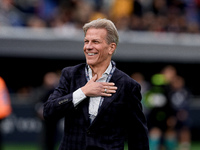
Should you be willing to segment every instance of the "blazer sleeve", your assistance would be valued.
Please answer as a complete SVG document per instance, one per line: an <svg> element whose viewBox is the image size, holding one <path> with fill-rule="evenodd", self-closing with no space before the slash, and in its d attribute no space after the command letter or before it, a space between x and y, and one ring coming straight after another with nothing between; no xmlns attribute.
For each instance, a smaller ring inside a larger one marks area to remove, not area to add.
<svg viewBox="0 0 200 150"><path fill-rule="evenodd" d="M57 120L65 116L75 109L73 104L72 101L73 98L72 95L73 92L70 91L70 75L68 75L68 71L65 69L63 69L60 79L59 85L57 86L53 92L49 97L47 101L47 102L44 103L43 115L45 120Z"/></svg>
<svg viewBox="0 0 200 150"><path fill-rule="evenodd" d="M149 146L148 133L146 118L145 117L142 109L141 98L142 98L141 95L140 91L141 89L140 85L136 82L131 82L133 83L129 84L126 94L127 106L128 108L126 114L127 112L127 121L128 145L128 149L131 150L136 150L134 149L141 150L149 150Z"/></svg>

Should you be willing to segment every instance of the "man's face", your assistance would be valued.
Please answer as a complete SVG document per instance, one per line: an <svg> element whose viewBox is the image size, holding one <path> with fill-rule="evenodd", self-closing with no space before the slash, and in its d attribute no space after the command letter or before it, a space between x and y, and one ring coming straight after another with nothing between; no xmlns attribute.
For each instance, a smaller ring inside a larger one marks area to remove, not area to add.
<svg viewBox="0 0 200 150"><path fill-rule="evenodd" d="M110 61L113 53L115 49L115 43L108 44L106 40L107 34L107 33L106 29L99 29L91 28L87 30L84 41L84 52L86 59L88 65L95 66L95 67L108 64Z"/></svg>

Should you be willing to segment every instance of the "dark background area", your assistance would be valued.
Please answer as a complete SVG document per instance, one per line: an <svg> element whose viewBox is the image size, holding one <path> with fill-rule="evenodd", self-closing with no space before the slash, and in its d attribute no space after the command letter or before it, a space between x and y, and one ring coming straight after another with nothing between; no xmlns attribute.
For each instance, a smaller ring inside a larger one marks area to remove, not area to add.
<svg viewBox="0 0 200 150"><path fill-rule="evenodd" d="M83 59L56 59L38 58L8 57L0 57L1 70L0 74L5 80L10 91L11 92L16 92L20 88L24 86L29 86L36 87L41 85L43 77L46 72L53 71L60 71L65 67L75 65L79 63L83 63L86 61ZM200 69L200 64L196 63L188 63L166 62L159 62L153 61L149 62L145 61L144 62L136 61L119 61L115 60L117 67L123 71L130 75L134 72L140 72L144 75L146 80L149 81L152 75L161 71L164 66L169 65L173 65L177 69L177 73L181 76L184 77L186 85L192 93L194 95L199 95L199 80L200 74L199 67Z"/></svg>

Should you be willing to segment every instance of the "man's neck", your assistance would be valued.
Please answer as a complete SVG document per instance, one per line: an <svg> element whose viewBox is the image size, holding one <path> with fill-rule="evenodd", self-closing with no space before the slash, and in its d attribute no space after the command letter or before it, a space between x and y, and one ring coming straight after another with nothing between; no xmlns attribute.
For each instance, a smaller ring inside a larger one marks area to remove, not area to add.
<svg viewBox="0 0 200 150"><path fill-rule="evenodd" d="M92 75L93 77L96 73L97 75L97 79L101 78L101 77L108 67L110 63L110 61L108 64L99 66L90 66L90 67L92 71Z"/></svg>

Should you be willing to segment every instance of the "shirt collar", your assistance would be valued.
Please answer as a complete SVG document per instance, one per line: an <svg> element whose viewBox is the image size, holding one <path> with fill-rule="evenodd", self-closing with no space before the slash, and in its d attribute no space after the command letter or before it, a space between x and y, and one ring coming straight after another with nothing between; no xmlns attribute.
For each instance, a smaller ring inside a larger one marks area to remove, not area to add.
<svg viewBox="0 0 200 150"><path fill-rule="evenodd" d="M109 75L110 71L111 73L112 66L111 61L108 67L104 73L105 74Z"/></svg>
<svg viewBox="0 0 200 150"><path fill-rule="evenodd" d="M102 73L108 76L112 69L112 64L111 61L108 67L104 73ZM88 71L90 79L92 78L92 70L88 64Z"/></svg>

